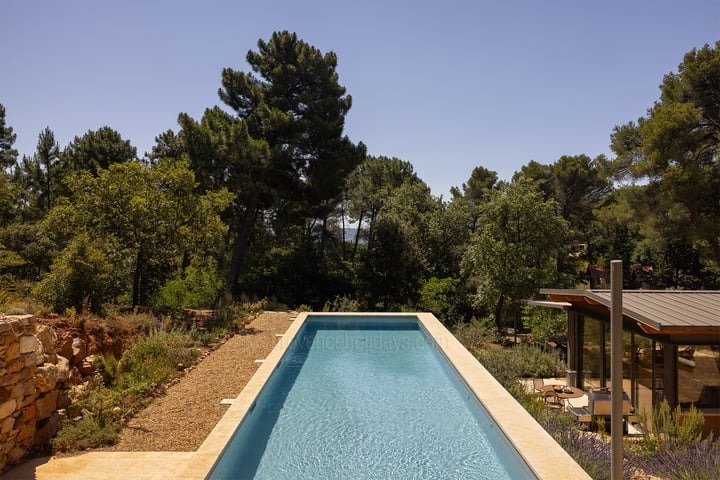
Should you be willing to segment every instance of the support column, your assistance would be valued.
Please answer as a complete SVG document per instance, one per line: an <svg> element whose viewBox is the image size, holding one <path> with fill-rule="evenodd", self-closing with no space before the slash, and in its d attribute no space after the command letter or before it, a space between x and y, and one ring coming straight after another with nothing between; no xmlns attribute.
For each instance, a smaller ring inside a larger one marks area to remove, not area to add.
<svg viewBox="0 0 720 480"><path fill-rule="evenodd" d="M678 369L677 354L678 352L677 345L673 345L668 343L663 343L663 359L664 363L663 376L664 396L667 400L671 409L674 409L678 403L677 380L677 373Z"/></svg>
<svg viewBox="0 0 720 480"><path fill-rule="evenodd" d="M623 282L622 261L614 259L611 263L611 329L610 333L611 341L610 349L611 359L611 469L611 480L622 480L623 476L623 374L622 366L623 352Z"/></svg>
<svg viewBox="0 0 720 480"><path fill-rule="evenodd" d="M607 371L609 366L606 361L607 357L606 340L607 342L605 329L606 330L604 322L597 320L600 326L599 333L600 364L599 373L600 379L600 388L607 388L607 378L608 376Z"/></svg>
<svg viewBox="0 0 720 480"><path fill-rule="evenodd" d="M567 374L568 385L574 386L576 387L580 385L578 378L579 371L577 364L577 315L575 312L568 310L568 320L567 343L567 364L568 376Z"/></svg>

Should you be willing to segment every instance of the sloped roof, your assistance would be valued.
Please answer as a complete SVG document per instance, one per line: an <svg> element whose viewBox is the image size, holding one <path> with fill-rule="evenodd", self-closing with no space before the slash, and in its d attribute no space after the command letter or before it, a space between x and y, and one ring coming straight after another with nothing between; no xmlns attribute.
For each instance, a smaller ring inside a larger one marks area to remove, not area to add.
<svg viewBox="0 0 720 480"><path fill-rule="evenodd" d="M697 333L720 334L720 291L644 290L623 290L622 300L624 317L634 320L646 333L657 334L666 333L670 334ZM592 290L542 289L540 293L545 294L552 302L566 302L589 311L608 312L611 307L611 290Z"/></svg>

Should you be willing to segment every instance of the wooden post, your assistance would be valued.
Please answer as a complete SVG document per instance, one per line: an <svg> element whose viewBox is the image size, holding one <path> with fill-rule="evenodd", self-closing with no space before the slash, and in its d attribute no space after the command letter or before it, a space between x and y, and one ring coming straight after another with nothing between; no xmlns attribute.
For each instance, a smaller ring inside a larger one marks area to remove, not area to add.
<svg viewBox="0 0 720 480"><path fill-rule="evenodd" d="M614 259L611 263L611 372L611 480L622 480L623 476L623 375L622 367L623 347L623 318L622 295L623 286L622 261Z"/></svg>

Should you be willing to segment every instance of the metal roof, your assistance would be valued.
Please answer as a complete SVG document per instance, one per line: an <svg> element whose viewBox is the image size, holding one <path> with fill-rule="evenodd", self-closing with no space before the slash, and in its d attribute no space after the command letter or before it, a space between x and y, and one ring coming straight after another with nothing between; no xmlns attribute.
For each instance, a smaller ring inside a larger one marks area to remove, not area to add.
<svg viewBox="0 0 720 480"><path fill-rule="evenodd" d="M704 291L662 290L626 290L622 294L623 315L637 322L647 333L692 333L697 332L720 333L720 290ZM540 293L547 295L554 302L568 302L574 306L600 307L603 311L611 307L611 290L579 290L557 289L541 289Z"/></svg>

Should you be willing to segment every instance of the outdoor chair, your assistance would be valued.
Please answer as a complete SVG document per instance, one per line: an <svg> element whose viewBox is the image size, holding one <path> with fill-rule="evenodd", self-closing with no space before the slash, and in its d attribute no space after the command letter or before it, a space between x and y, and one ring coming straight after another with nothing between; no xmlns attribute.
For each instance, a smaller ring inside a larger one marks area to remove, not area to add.
<svg viewBox="0 0 720 480"><path fill-rule="evenodd" d="M560 408L564 408L564 403L562 399L560 399L556 392L550 390L545 392L544 397L545 404L549 407Z"/></svg>
<svg viewBox="0 0 720 480"><path fill-rule="evenodd" d="M533 381L533 386L535 390L536 391L540 391L540 390L544 385L544 379L540 378L534 378Z"/></svg>

